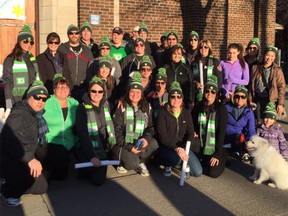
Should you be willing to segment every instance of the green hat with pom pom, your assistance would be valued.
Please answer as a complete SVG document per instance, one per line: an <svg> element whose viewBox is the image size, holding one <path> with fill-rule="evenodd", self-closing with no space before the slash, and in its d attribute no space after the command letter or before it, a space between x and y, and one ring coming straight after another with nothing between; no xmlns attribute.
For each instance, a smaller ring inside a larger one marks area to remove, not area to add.
<svg viewBox="0 0 288 216"><path fill-rule="evenodd" d="M191 31L190 36L189 34L189 39L191 39L195 37L196 37L198 41L199 39L199 34L195 31Z"/></svg>
<svg viewBox="0 0 288 216"><path fill-rule="evenodd" d="M248 89L244 86L242 85L238 85L235 87L234 94L235 96L236 94L241 92L242 93L247 97L248 93Z"/></svg>
<svg viewBox="0 0 288 216"><path fill-rule="evenodd" d="M29 89L27 93L27 99L31 97L32 96L40 94L43 94L49 96L48 90L47 90L42 81L38 80L35 80L34 82Z"/></svg>
<svg viewBox="0 0 288 216"><path fill-rule="evenodd" d="M172 82L170 87L169 90L169 97L174 94L178 94L182 96L183 96L183 93L180 85L177 81L173 81L175 82Z"/></svg>
<svg viewBox="0 0 288 216"><path fill-rule="evenodd" d="M107 55L104 55L100 58L99 63L99 68L104 67L108 67L111 71L112 66L111 63L111 59L110 55L106 54Z"/></svg>
<svg viewBox="0 0 288 216"><path fill-rule="evenodd" d="M68 80L64 77L63 76L62 74L58 73L54 75L53 82L53 87L55 88L60 81L66 83L70 88L70 84Z"/></svg>
<svg viewBox="0 0 288 216"><path fill-rule="evenodd" d="M111 44L108 36L102 36L99 44L99 48L100 50L103 46L107 46L107 47L111 48Z"/></svg>
<svg viewBox="0 0 288 216"><path fill-rule="evenodd" d="M167 79L166 68L162 68L164 67L158 69L158 73L156 75L156 80L162 80L166 82L167 82Z"/></svg>
<svg viewBox="0 0 288 216"><path fill-rule="evenodd" d="M82 27L81 25L80 32L81 32L85 30L89 30L91 33L92 35L92 27L89 22L85 21L87 22L83 22Z"/></svg>
<svg viewBox="0 0 288 216"><path fill-rule="evenodd" d="M209 89L210 90L215 90L217 93L218 89L218 78L214 75L212 75L208 77L207 80L207 81L204 87L205 90Z"/></svg>
<svg viewBox="0 0 288 216"><path fill-rule="evenodd" d="M176 31L171 31L167 34L167 38L171 35L175 36L178 41L178 35Z"/></svg>
<svg viewBox="0 0 288 216"><path fill-rule="evenodd" d="M135 71L131 73L130 78L131 76L131 81L129 85L129 92L132 89L141 89L139 90L143 91L142 81L142 77L140 73L141 72Z"/></svg>
<svg viewBox="0 0 288 216"><path fill-rule="evenodd" d="M19 42L23 40L32 41L34 41L34 38L31 31L30 27L28 25L24 25L21 31L19 32L17 40Z"/></svg>
<svg viewBox="0 0 288 216"><path fill-rule="evenodd" d="M274 102L269 102L266 106L263 115L264 118L268 118L276 120L278 115L277 114L276 110L276 106Z"/></svg>
<svg viewBox="0 0 288 216"><path fill-rule="evenodd" d="M145 55L141 58L140 63L140 68L144 67L145 66L150 66L148 67L152 68L152 63L150 57L147 55Z"/></svg>
<svg viewBox="0 0 288 216"><path fill-rule="evenodd" d="M102 78L100 78L95 75L92 79L89 84L89 91L93 85L96 84L97 84L103 88L103 90L105 90L104 86L104 82L100 79Z"/></svg>
<svg viewBox="0 0 288 216"><path fill-rule="evenodd" d="M274 46L270 45L269 44L266 48L264 53L266 54L266 53L270 51L274 52L276 57L277 57L278 52L278 48Z"/></svg>
<svg viewBox="0 0 288 216"><path fill-rule="evenodd" d="M251 39L248 44L247 48L250 48L248 47L252 45L252 44L257 46L259 50L260 46L261 47L259 38L255 37L256 38Z"/></svg>
<svg viewBox="0 0 288 216"><path fill-rule="evenodd" d="M135 39L134 44L138 44L136 43L141 42L145 45L145 42L143 38L141 37L139 37Z"/></svg>
<svg viewBox="0 0 288 216"><path fill-rule="evenodd" d="M148 35L148 29L146 24L144 23L140 23L138 33L139 33L143 31L147 32Z"/></svg>

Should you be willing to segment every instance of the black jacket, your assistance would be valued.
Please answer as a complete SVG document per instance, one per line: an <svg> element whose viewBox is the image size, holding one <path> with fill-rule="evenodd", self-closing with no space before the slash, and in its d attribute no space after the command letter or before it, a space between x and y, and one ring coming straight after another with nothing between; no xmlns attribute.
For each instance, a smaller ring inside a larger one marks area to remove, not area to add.
<svg viewBox="0 0 288 216"><path fill-rule="evenodd" d="M191 141L192 142L194 135L194 128L191 113L185 108L183 108L178 119L171 113L167 110L167 104L163 107L162 107L158 115L157 126L157 136L159 143L169 148L174 149L178 147L181 147L185 148L185 145L187 141Z"/></svg>
<svg viewBox="0 0 288 216"><path fill-rule="evenodd" d="M35 151L38 144L38 122L36 116L36 111L35 113L25 100L16 104L13 108L10 115L8 117L2 131L1 136L1 140L0 144L1 150L1 160L10 159L14 160L21 161L27 164L34 158Z"/></svg>

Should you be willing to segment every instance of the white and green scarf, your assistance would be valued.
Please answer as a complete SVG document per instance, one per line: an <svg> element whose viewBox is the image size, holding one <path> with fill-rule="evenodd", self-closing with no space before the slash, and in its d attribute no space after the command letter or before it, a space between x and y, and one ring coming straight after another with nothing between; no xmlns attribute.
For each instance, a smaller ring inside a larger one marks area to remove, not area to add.
<svg viewBox="0 0 288 216"><path fill-rule="evenodd" d="M216 112L211 112L208 118L208 122L207 119L205 112L203 113L199 113L198 120L198 122L200 126L200 137L201 145L202 149L204 146L203 154L206 155L212 155L215 151L215 145L216 141L215 134L215 122Z"/></svg>
<svg viewBox="0 0 288 216"><path fill-rule="evenodd" d="M139 108L139 111L136 107L137 110L134 109L127 104L126 105L125 113L126 119L126 131L125 142L133 144L135 141L136 140L143 134L145 126L145 113L143 113Z"/></svg>

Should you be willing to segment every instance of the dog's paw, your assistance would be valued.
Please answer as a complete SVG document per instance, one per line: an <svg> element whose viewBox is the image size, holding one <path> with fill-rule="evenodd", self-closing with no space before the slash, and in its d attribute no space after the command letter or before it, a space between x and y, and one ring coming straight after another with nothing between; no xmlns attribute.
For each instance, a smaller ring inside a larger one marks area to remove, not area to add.
<svg viewBox="0 0 288 216"><path fill-rule="evenodd" d="M249 179L253 181L257 180L257 177L253 175L248 177L250 178Z"/></svg>
<svg viewBox="0 0 288 216"><path fill-rule="evenodd" d="M262 182L258 180L254 180L254 182L252 183L257 184L261 184Z"/></svg>
<svg viewBox="0 0 288 216"><path fill-rule="evenodd" d="M277 187L275 183L268 183L268 186L274 188L276 188Z"/></svg>

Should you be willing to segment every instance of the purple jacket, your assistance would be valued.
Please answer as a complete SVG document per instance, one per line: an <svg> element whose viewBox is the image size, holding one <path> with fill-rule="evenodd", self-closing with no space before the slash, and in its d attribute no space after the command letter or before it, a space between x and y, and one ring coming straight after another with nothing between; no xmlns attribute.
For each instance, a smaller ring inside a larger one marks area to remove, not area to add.
<svg viewBox="0 0 288 216"><path fill-rule="evenodd" d="M288 147L286 144L286 140L284 136L284 129L279 124L275 123L269 128L268 128L263 124L258 126L257 129L257 135L259 135L261 137L267 139L271 146L272 146L283 156L285 160L288 160Z"/></svg>
<svg viewBox="0 0 288 216"><path fill-rule="evenodd" d="M233 104L229 103L225 105L225 106L228 112L228 121L226 131L226 143L232 142L235 140L235 136L240 134L243 133L245 137L245 140L249 140L252 136L256 134L255 129L255 125L254 114L250 107L245 107L243 112L238 118L238 119L235 118L233 112Z"/></svg>
<svg viewBox="0 0 288 216"><path fill-rule="evenodd" d="M222 85L222 89L224 92L225 96L229 96L228 91L232 91L232 95L233 94L236 86L239 85L248 85L249 81L249 67L247 63L245 61L245 69L243 70L240 64L239 60L237 60L232 64L227 60L222 60L220 63L220 64L222 68L223 81Z"/></svg>

